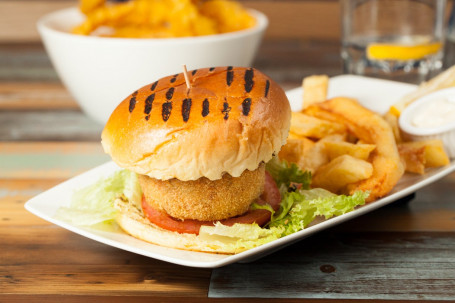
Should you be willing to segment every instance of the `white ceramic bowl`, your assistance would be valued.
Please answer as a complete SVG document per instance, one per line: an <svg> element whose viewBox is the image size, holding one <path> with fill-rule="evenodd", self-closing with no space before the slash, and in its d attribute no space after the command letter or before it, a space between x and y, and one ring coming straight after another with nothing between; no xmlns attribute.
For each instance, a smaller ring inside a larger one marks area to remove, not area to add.
<svg viewBox="0 0 455 303"><path fill-rule="evenodd" d="M194 37L157 39L140 39L100 37L75 35L70 33L71 28L83 21L84 17L77 8L70 8L48 14L38 21L37 26L48 54L60 78L66 87L79 104L84 112L97 121L104 124L116 106L120 102L135 90L164 76L182 72L182 65L186 63L188 70L205 67L226 66L250 66L253 60L268 23L267 17L263 14L254 10L249 11L257 20L255 27L240 31L222 34Z"/></svg>
<svg viewBox="0 0 455 303"><path fill-rule="evenodd" d="M427 127L417 127L412 122L415 116L430 103L442 98L446 98L455 99L455 87L441 90L435 92L427 95L415 101L404 110L400 116L399 121L399 125L405 138L414 141L434 139L439 139L443 142L445 150L450 158L455 158L455 119L441 126ZM427 119L431 119L430 114Z"/></svg>

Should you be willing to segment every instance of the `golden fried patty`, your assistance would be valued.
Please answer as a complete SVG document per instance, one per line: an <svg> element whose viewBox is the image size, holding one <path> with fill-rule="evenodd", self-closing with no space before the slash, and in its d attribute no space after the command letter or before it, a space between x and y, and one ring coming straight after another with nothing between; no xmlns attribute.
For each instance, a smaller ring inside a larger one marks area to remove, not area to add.
<svg viewBox="0 0 455 303"><path fill-rule="evenodd" d="M177 179L172 179L163 181L142 175L138 176L146 200L150 205L156 209L163 210L171 216L178 219L193 219L203 221L221 220L242 214L247 211L249 207L262 193L264 189L265 175L265 165L261 164L255 171L246 170L242 175L236 178L226 174L219 180L212 181L204 177L194 181L181 181Z"/></svg>

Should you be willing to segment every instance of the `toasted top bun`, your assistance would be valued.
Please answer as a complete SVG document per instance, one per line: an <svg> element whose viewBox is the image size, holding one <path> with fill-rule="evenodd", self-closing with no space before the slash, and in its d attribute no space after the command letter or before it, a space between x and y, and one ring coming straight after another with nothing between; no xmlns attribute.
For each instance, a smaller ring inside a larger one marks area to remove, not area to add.
<svg viewBox="0 0 455 303"><path fill-rule="evenodd" d="M183 74L178 74L161 79L136 91L122 102L118 106L111 115L102 133L102 144L105 150L119 166L129 169L139 174L162 180L174 178L184 181L206 177L211 180L220 179L225 172L235 177L240 176L245 169L256 170L260 163L269 161L285 143L289 131L291 110L288 100L283 90L270 78L253 68L227 67L194 70L189 72L191 88L187 89Z"/></svg>

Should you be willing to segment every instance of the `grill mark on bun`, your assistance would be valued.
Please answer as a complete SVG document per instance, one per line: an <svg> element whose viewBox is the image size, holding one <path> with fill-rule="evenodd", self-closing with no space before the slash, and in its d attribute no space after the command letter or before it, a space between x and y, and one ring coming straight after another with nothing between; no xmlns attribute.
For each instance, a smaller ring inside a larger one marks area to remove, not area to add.
<svg viewBox="0 0 455 303"><path fill-rule="evenodd" d="M203 100L202 107L202 116L205 117L209 114L209 102L207 98Z"/></svg>
<svg viewBox="0 0 455 303"><path fill-rule="evenodd" d="M171 83L174 83L176 80L178 76L178 74L175 74L170 80Z"/></svg>
<svg viewBox="0 0 455 303"><path fill-rule="evenodd" d="M151 86L151 91L154 91L158 83L158 81L155 81Z"/></svg>
<svg viewBox="0 0 455 303"><path fill-rule="evenodd" d="M225 101L223 104L223 110L221 111L224 115L224 120L228 120L229 116L229 112L231 111L231 107L230 107L228 102Z"/></svg>
<svg viewBox="0 0 455 303"><path fill-rule="evenodd" d="M172 102L166 102L162 104L162 118L165 123L169 118L172 110Z"/></svg>
<svg viewBox="0 0 455 303"><path fill-rule="evenodd" d="M129 105L129 112L132 113L135 107L136 101L136 97L132 97L130 100Z"/></svg>
<svg viewBox="0 0 455 303"><path fill-rule="evenodd" d="M229 87L232 84L234 76L233 67L231 66L230 65L227 69L226 78L226 82Z"/></svg>
<svg viewBox="0 0 455 303"><path fill-rule="evenodd" d="M251 69L247 69L244 76L245 84L244 86L247 93L251 92L252 89L254 85L254 80L253 82L254 75L254 71L251 67Z"/></svg>
<svg viewBox="0 0 455 303"><path fill-rule="evenodd" d="M136 91L131 95L132 97L130 98L129 105L129 112L132 113L135 107L136 103L136 97L138 93L138 91Z"/></svg>
<svg viewBox="0 0 455 303"><path fill-rule="evenodd" d="M266 81L265 92L264 97L267 97L268 95L269 90L270 86L270 81L268 80Z"/></svg>
<svg viewBox="0 0 455 303"><path fill-rule="evenodd" d="M242 105L242 113L244 116L248 116L251 108L251 104L252 100L251 98L247 98L243 100Z"/></svg>
<svg viewBox="0 0 455 303"><path fill-rule="evenodd" d="M189 114L190 116L192 102L191 98L187 98L183 100L182 107L182 113L183 121L186 122L189 120Z"/></svg>
<svg viewBox="0 0 455 303"><path fill-rule="evenodd" d="M262 74L253 68L235 68L232 66L227 66L223 68L212 67L201 69L195 69L191 71L191 75L199 74L202 77L221 77L221 82L225 73L226 87L232 86L235 80L240 80L241 74L236 75L236 73L243 72L244 92L238 91L238 94L243 94L243 98L239 95L240 101L242 108L240 114L240 108L229 103L225 96L222 109L217 109L219 105L215 105L215 112L219 110L223 115L223 120L228 120L233 106L235 111L239 110L239 115L248 116L252 108L252 98L247 94L250 94L259 80L257 73L261 77L260 86L264 85L263 95L266 99L270 93L272 84L270 79L262 79ZM165 99L160 103L162 108L161 111L162 118L164 122L168 121L172 112L174 100L174 96L182 101L182 122L188 122L190 118L191 109L194 98L190 98L188 89L185 94L181 95L180 89L181 83L177 81L181 73L167 77L168 84L163 83L158 87L162 79L154 81L148 88L152 91L150 95L145 98L143 110L145 120L150 120L152 109L157 106L161 107L155 102L157 98ZM128 98L129 106L129 113L133 112L138 102L143 102L137 99L138 91L136 91ZM208 98L203 99L201 106L201 117L206 118L210 113L210 103ZM195 106L200 107L198 99ZM210 89L210 84L206 87ZM177 84L176 86L170 86Z"/></svg>
<svg viewBox="0 0 455 303"><path fill-rule="evenodd" d="M144 112L146 115L145 119L148 120L149 120L150 116L150 113L152 109L153 102L155 98L155 93L153 93L147 97L145 101Z"/></svg>
<svg viewBox="0 0 455 303"><path fill-rule="evenodd" d="M171 100L173 96L175 88L173 87L171 87L171 89L170 87L166 93L166 98L167 100Z"/></svg>

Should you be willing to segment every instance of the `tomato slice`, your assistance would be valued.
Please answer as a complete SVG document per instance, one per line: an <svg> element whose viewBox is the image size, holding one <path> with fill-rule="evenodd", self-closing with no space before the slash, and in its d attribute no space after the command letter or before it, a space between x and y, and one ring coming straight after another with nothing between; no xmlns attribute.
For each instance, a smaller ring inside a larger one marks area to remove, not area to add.
<svg viewBox="0 0 455 303"><path fill-rule="evenodd" d="M213 225L218 221L180 220L176 219L161 211L154 209L146 202L143 196L142 203L143 211L150 222L164 229L181 233L199 234L199 230L202 225ZM256 209L258 210L249 210L244 214L239 216L226 219L219 221L225 225L231 226L237 223L251 224L255 223L261 226L267 223L270 220L271 214L268 210ZM256 203L263 205L268 204L276 211L278 210L281 202L281 196L276 184L272 177L266 172L264 191Z"/></svg>

